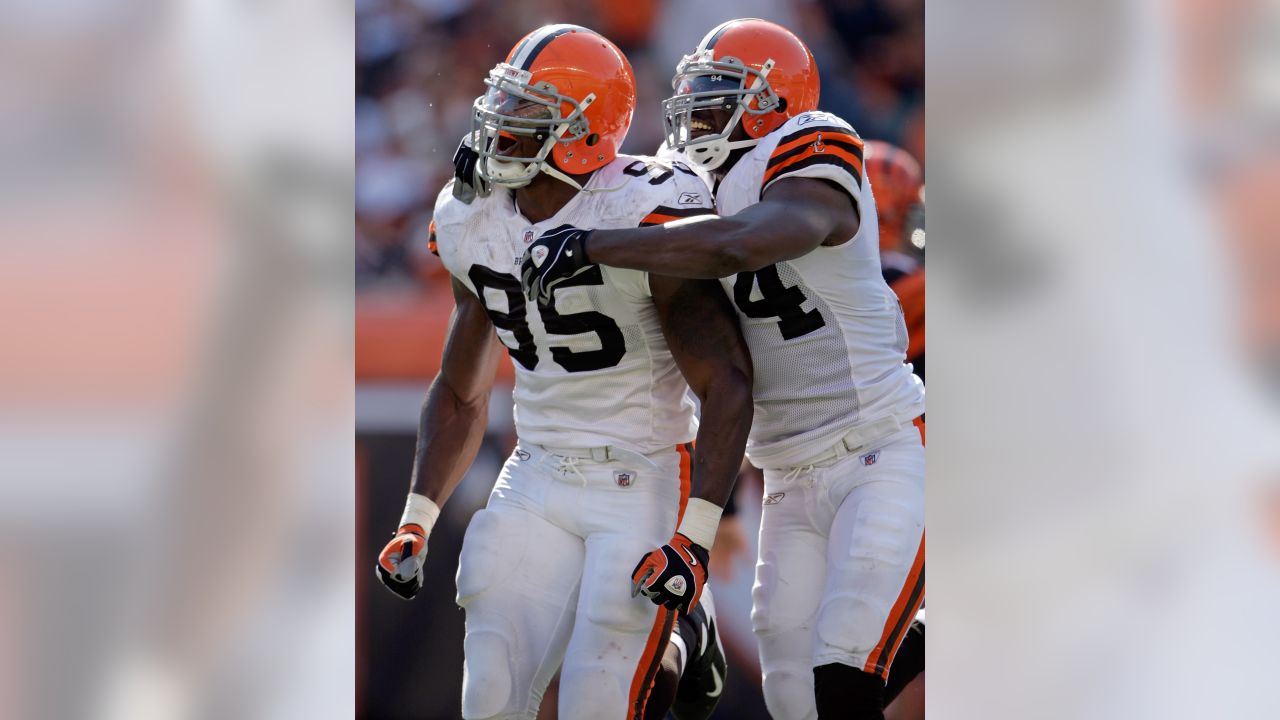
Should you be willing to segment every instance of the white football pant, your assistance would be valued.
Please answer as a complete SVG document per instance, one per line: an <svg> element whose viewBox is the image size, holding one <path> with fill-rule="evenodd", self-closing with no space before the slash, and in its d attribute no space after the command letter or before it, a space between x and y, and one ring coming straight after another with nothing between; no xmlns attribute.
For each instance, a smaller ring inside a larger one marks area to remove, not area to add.
<svg viewBox="0 0 1280 720"><path fill-rule="evenodd" d="M919 429L909 425L865 450L813 466L764 472L765 490L753 600L752 622L758 641L767 709L776 720L812 720L817 717L812 668L836 662L886 676L894 655L924 596L924 450Z"/></svg>
<svg viewBox="0 0 1280 720"><path fill-rule="evenodd" d="M660 663L675 613L656 606L645 596L631 597L631 572L645 553L667 542L676 530L678 514L688 494L689 450L684 446L647 456L614 449L589 451L551 450L532 445L518 446L503 468L485 508L475 514L466 532L457 576L458 604L467 611L462 712L465 720L534 719L549 680L560 668L559 719L564 720L625 720L635 717Z"/></svg>

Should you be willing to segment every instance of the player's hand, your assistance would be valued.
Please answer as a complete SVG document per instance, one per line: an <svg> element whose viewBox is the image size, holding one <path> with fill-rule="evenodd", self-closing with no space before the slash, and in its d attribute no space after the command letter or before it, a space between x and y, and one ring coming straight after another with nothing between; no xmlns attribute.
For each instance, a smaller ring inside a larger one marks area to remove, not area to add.
<svg viewBox="0 0 1280 720"><path fill-rule="evenodd" d="M468 205L477 196L483 197L489 195L489 186L478 174L479 153L472 148L471 143L472 134L468 133L460 143L453 158L455 182L452 195Z"/></svg>
<svg viewBox="0 0 1280 720"><path fill-rule="evenodd" d="M407 600L413 599L423 583L423 567L427 553L427 544L424 530L420 525L410 524L399 528L395 536L385 547L379 557L376 567L376 573L380 581L395 594Z"/></svg>
<svg viewBox="0 0 1280 720"><path fill-rule="evenodd" d="M632 596L643 594L656 604L687 612L697 604L708 577L707 565L709 558L709 551L677 532L666 545L651 551L643 557L634 570L632 577Z"/></svg>
<svg viewBox="0 0 1280 720"><path fill-rule="evenodd" d="M557 285L579 274L590 266L585 245L591 231L578 229L570 225L562 225L541 235L527 250L522 261L521 283L527 297L531 301L536 300L540 306L550 305L552 291Z"/></svg>

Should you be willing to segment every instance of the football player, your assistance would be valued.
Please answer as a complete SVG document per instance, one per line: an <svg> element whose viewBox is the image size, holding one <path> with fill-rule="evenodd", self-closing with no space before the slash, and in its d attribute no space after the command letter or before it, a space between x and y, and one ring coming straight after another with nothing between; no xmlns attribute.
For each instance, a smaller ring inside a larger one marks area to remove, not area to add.
<svg viewBox="0 0 1280 720"><path fill-rule="evenodd" d="M678 611L696 607L716 526L716 511L732 488L752 415L750 360L733 310L716 283L599 266L559 285L542 305L526 302L516 272L527 245L543 230L568 222L604 228L659 223L709 208L709 192L691 170L618 154L634 111L635 87L631 66L611 41L578 25L550 25L529 33L487 77L488 92L475 101L473 131L455 159L457 178L440 193L433 219L434 247L452 277L455 304L442 364L423 407L411 490L398 531L379 557L376 574L393 592L411 599L424 583L422 567L433 522L475 455L483 434L491 386L503 348L515 364L515 421L519 442L465 536L456 580L459 605L467 611L462 714L466 719L534 717L549 678L561 669L559 718L644 718L648 695ZM701 401L701 426L695 419L690 387Z"/></svg>
<svg viewBox="0 0 1280 720"><path fill-rule="evenodd" d="M908 340L899 303L881 275L875 203L862 168L863 141L843 119L817 110L819 77L812 54L795 35L774 23L746 18L719 24L677 66L674 96L663 102L668 143L712 181L719 217L687 218L643 229L557 228L534 243L521 268L525 291L544 303L559 286L598 266L622 267L689 278L719 278L738 310L754 363L755 418L747 454L764 471L765 489L753 610L768 710L777 718L881 718L885 676L924 593L924 451L917 425L924 410L924 387L904 359Z"/></svg>

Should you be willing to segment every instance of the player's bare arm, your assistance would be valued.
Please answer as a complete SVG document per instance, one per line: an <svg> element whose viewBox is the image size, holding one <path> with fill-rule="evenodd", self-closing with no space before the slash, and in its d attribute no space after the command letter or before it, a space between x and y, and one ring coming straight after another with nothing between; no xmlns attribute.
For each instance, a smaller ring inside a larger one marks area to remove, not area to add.
<svg viewBox="0 0 1280 720"><path fill-rule="evenodd" d="M740 328L736 313L718 282L696 281L650 275L650 287L668 345L677 364L701 404L701 418L692 470L690 499L701 499L721 507L727 503L737 477L753 415L751 358Z"/></svg>
<svg viewBox="0 0 1280 720"><path fill-rule="evenodd" d="M405 511L395 536L382 552L377 565L377 575L393 592L407 599L414 597L422 582L422 563L426 554L426 539L443 505L458 484L478 452L486 428L489 396L501 354L501 346L483 304L455 278L452 283L455 302L440 370L429 390L420 415L416 454Z"/></svg>
<svg viewBox="0 0 1280 720"><path fill-rule="evenodd" d="M707 577L707 563L723 508L733 489L753 417L751 360L734 311L718 282L707 280L688 280L650 275L650 287L667 342L677 365L701 403L701 416L692 467L690 497L680 527L668 545L654 550L643 557L633 573L633 591L643 593L657 604L689 610L696 604Z"/></svg>
<svg viewBox="0 0 1280 720"><path fill-rule="evenodd" d="M591 263L631 268L678 277L717 278L760 268L804 255L822 244L837 244L852 238L858 228L859 218L847 193L827 181L810 178L785 178L770 186L760 202L733 216L677 221L649 228L593 231L585 240L585 250Z"/></svg>
<svg viewBox="0 0 1280 720"><path fill-rule="evenodd" d="M741 272L752 271L807 254L821 245L838 245L853 237L859 228L859 216L853 201L843 189L825 179L792 177L778 180L767 188L761 201L732 216L708 215L674 221L657 226L624 229L592 230L563 227L547 233L530 246L523 265L522 282L529 297L545 298L558 283L573 276L590 264L629 268L673 277L705 279L726 277Z"/></svg>
<svg viewBox="0 0 1280 720"><path fill-rule="evenodd" d="M484 436L490 394L503 349L484 307L470 290L454 278L452 284L455 305L442 358L441 368L429 390L420 415L415 462L409 491L426 496L438 505L443 505L474 460Z"/></svg>

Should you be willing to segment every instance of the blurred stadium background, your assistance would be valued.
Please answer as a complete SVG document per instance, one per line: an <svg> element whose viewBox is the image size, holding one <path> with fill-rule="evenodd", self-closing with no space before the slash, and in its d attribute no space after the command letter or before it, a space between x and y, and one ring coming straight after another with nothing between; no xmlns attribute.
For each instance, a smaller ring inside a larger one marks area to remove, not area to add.
<svg viewBox="0 0 1280 720"><path fill-rule="evenodd" d="M452 302L446 270L426 249L426 229L437 192L450 176L453 150L470 125L472 100L484 90L482 79L524 34L547 22L571 22L595 29L616 42L634 65L638 88L637 110L623 152L652 154L661 142L660 100L668 96L675 64L714 25L735 17L764 17L791 28L812 48L821 70L821 107L848 119L864 138L891 141L924 162L924 0L632 0L628 2L551 1L506 3L483 0L358 0L356 19L356 416L358 473L357 562L357 705L362 718L458 718L460 710L463 615L454 603L454 577L462 534L473 512L483 506L496 474L515 442L510 399L511 367L506 357L492 400L489 432L479 458L450 501L431 539L426 592L406 604L377 585L370 565L399 517L411 467L419 407L438 363ZM738 486L738 532L718 542L713 574L718 609L731 664L728 685L715 717L745 720L766 719L749 616L761 487L758 474L747 472Z"/></svg>

